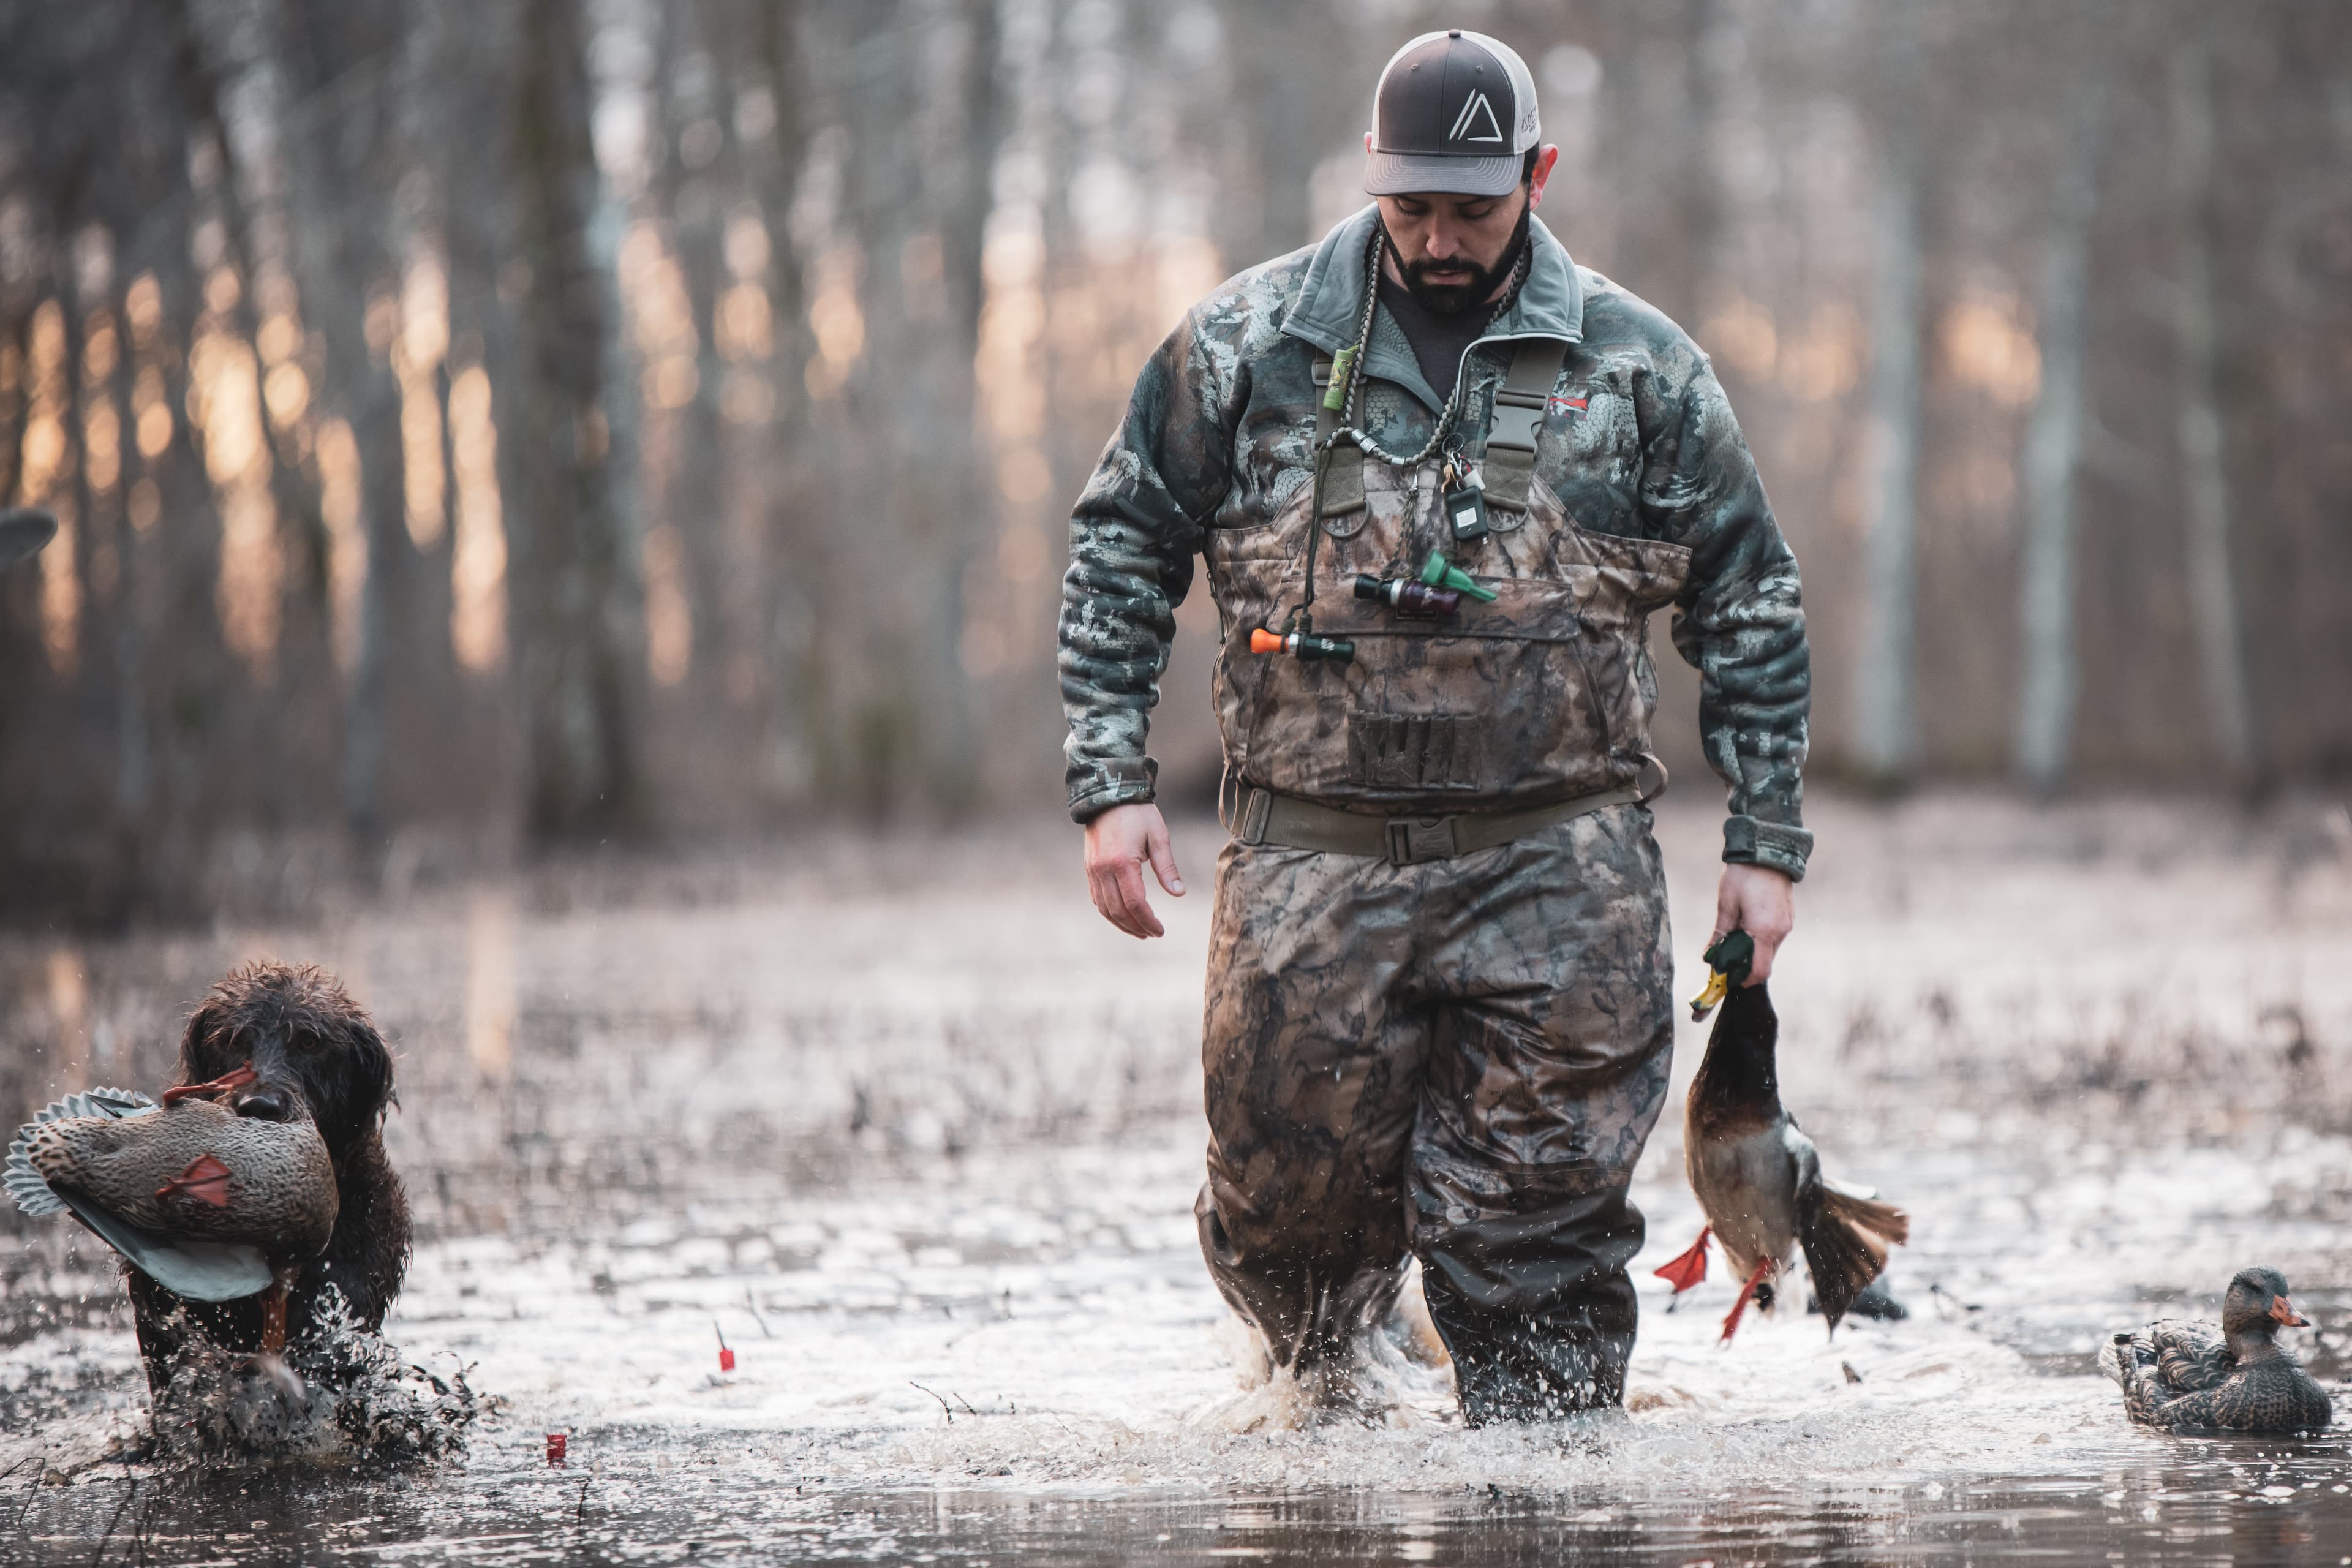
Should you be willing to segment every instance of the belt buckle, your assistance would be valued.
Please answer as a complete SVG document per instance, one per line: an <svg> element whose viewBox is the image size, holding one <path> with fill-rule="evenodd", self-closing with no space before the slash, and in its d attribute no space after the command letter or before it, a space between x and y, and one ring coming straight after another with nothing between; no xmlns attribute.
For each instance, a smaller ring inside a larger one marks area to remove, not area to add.
<svg viewBox="0 0 2352 1568"><path fill-rule="evenodd" d="M1385 822L1388 858L1392 866L1402 867L1454 857L1456 853L1454 818L1449 816L1421 817L1394 817Z"/></svg>

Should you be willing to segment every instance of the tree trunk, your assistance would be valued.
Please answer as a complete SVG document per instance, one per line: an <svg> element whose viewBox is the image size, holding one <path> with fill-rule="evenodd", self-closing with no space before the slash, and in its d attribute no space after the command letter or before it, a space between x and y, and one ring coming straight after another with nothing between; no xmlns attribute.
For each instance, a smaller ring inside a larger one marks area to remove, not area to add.
<svg viewBox="0 0 2352 1568"><path fill-rule="evenodd" d="M2041 382L2022 458L2021 477L2024 530L2020 584L2022 673L2017 714L2015 758L2020 775L2037 795L2052 794L2064 784L2070 765L2078 674L2073 630L2075 609L2076 480L2086 409L2085 372L2090 236L2097 201L2097 171L2106 117L2105 79L2085 83L2071 134L2063 141L2050 213L2045 224L2038 325Z"/></svg>
<svg viewBox="0 0 2352 1568"><path fill-rule="evenodd" d="M2214 136L2210 48L2201 37L2191 37L2177 45L2173 61L2174 154L2172 171L2179 248L2179 277L2174 295L2174 323L2183 371L2178 413L2178 437L2184 479L2187 586L2197 634L2213 750L2225 776L2242 786L2258 767L2252 705L2245 674L2232 561L2231 504L2224 426L2216 385L2216 301L2210 273L2210 203Z"/></svg>
<svg viewBox="0 0 2352 1568"><path fill-rule="evenodd" d="M523 333L530 378L513 430L529 482L517 518L521 570L520 649L530 728L529 826L541 841L587 837L631 826L640 807L637 733L643 710L629 535L612 471L626 429L620 416L633 395L625 383L605 380L617 352L609 254L617 246L617 216L599 210L600 180L589 138L590 106L580 0L527 0L522 33L530 40L516 92L520 250L531 276Z"/></svg>
<svg viewBox="0 0 2352 1568"><path fill-rule="evenodd" d="M1871 328L1874 363L1864 441L1869 488L1864 561L1867 593L1854 690L1853 753L1859 772L1882 788L1906 782L1916 763L1916 488L1920 436L1924 128L1920 124L1918 42L1906 19L1893 18L1881 62L1889 96L1874 220L1876 242Z"/></svg>

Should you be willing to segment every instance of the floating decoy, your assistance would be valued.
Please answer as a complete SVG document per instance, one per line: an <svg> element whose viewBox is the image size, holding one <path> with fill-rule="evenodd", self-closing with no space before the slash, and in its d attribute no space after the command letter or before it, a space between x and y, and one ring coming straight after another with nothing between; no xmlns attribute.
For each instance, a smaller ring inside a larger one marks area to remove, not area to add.
<svg viewBox="0 0 2352 1568"><path fill-rule="evenodd" d="M220 1079L167 1090L162 1105L135 1091L99 1088L56 1101L22 1128L7 1152L4 1182L18 1207L29 1215L68 1212L163 1288L193 1301L224 1301L265 1293L263 1350L275 1354L285 1346L285 1292L302 1262L327 1247L340 1207L334 1168L318 1130L306 1117L284 1121L243 1116L213 1098L253 1081L249 1067Z"/></svg>
<svg viewBox="0 0 2352 1568"><path fill-rule="evenodd" d="M1722 1341L1732 1338L1750 1300L1769 1310L1776 1285L1801 1243L1811 1271L1816 1298L1832 1331L1885 1268L1890 1246L1907 1242L1908 1222L1904 1211L1824 1177L1816 1147L1780 1102L1777 1078L1777 1018L1764 984L1744 984L1754 958L1753 938L1736 930L1706 950L1710 983L1692 1005L1695 1022L1720 1003L1722 1007L1687 1099L1685 1133L1686 1173L1707 1221L1693 1247L1657 1270L1678 1295L1705 1279L1709 1237L1720 1244L1743 1285L1722 1327Z"/></svg>
<svg viewBox="0 0 2352 1568"><path fill-rule="evenodd" d="M2100 1350L2100 1369L2120 1385L2130 1419L2159 1428L2276 1433L2326 1427L2332 1419L2331 1401L2294 1353L2276 1342L2279 1329L2306 1324L2289 1301L2287 1280L2276 1268L2252 1266L2234 1276L2224 1297L2221 1331L2205 1323L2163 1319L2136 1333L2117 1332Z"/></svg>

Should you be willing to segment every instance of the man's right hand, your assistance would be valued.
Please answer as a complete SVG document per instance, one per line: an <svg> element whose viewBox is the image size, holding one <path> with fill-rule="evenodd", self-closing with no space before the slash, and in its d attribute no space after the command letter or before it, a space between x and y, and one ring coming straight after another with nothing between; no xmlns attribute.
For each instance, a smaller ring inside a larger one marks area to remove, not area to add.
<svg viewBox="0 0 2352 1568"><path fill-rule="evenodd" d="M1166 824L1156 805L1139 803L1114 806L1087 822L1085 832L1086 866L1091 897L1096 907L1117 929L1139 939L1161 936L1165 929L1149 903L1141 866L1148 859L1160 884L1172 897L1182 897L1185 889L1177 868Z"/></svg>

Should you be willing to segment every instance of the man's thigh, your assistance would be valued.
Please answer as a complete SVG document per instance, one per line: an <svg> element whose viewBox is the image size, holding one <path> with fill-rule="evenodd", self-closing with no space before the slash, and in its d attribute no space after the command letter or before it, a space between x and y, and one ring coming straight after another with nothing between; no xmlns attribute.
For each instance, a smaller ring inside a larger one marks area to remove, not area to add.
<svg viewBox="0 0 2352 1568"><path fill-rule="evenodd" d="M1533 1211L1627 1182L1665 1098L1673 1040L1672 952L1663 868L1644 809L1624 805L1578 818L1507 848L1487 877L1461 889L1426 961L1434 1016L1414 1162L1420 1225L1438 1227Z"/></svg>
<svg viewBox="0 0 2352 1568"><path fill-rule="evenodd" d="M1420 1093L1427 1023L1402 995L1423 916L1412 882L1381 861L1234 842L1221 855L1204 1009L1203 1054L1211 1190L1229 1234L1244 1250L1320 1251L1338 1242L1352 1247L1382 1236L1402 1254L1402 1171Z"/></svg>

